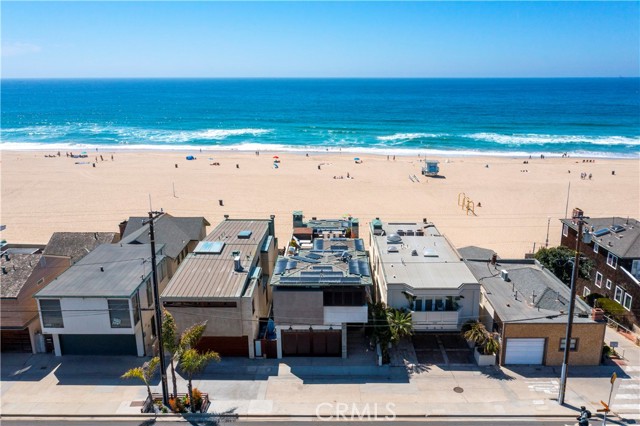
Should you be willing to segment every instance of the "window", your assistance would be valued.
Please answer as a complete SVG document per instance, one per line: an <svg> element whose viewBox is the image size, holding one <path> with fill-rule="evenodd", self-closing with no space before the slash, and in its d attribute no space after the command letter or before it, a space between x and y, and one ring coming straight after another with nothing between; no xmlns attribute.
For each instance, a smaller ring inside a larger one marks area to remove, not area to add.
<svg viewBox="0 0 640 426"><path fill-rule="evenodd" d="M108 305L111 328L131 328L131 320L129 312L129 300L108 300Z"/></svg>
<svg viewBox="0 0 640 426"><path fill-rule="evenodd" d="M365 295L362 289L329 289L324 291L324 306L361 306L365 305Z"/></svg>
<svg viewBox="0 0 640 426"><path fill-rule="evenodd" d="M237 302L176 302L167 301L162 303L164 307L185 308L193 307L202 308L237 308Z"/></svg>
<svg viewBox="0 0 640 426"><path fill-rule="evenodd" d="M622 301L624 293L623 289L618 286L616 286L614 298L614 300L621 304L622 304Z"/></svg>
<svg viewBox="0 0 640 426"><path fill-rule="evenodd" d="M577 349L577 345L578 343L576 338L571 338L569 350L572 351L576 351ZM566 343L566 339L561 337L560 342L559 349L560 351L564 351Z"/></svg>
<svg viewBox="0 0 640 426"><path fill-rule="evenodd" d="M618 258L610 252L609 251L607 258L607 265L608 265L615 269L617 268L617 264Z"/></svg>
<svg viewBox="0 0 640 426"><path fill-rule="evenodd" d="M611 289L612 285L612 283L610 279L607 279L606 282L606 287L607 289Z"/></svg>
<svg viewBox="0 0 640 426"><path fill-rule="evenodd" d="M156 331L155 316L152 316L151 319L151 337L154 338L156 337Z"/></svg>
<svg viewBox="0 0 640 426"><path fill-rule="evenodd" d="M139 294L137 291L135 295L132 299L133 314L134 320L134 324L138 323L140 319L140 301Z"/></svg>
<svg viewBox="0 0 640 426"><path fill-rule="evenodd" d="M583 292L583 297L585 297L589 295L591 293L589 288L588 287L584 287Z"/></svg>
<svg viewBox="0 0 640 426"><path fill-rule="evenodd" d="M146 283L146 291L147 303L147 307L151 307L154 301L153 296L153 288L151 284L151 280L149 278Z"/></svg>
<svg viewBox="0 0 640 426"><path fill-rule="evenodd" d="M59 299L51 299L49 300L40 300L40 308L42 316L43 327L52 328L64 328L64 323Z"/></svg>
<svg viewBox="0 0 640 426"><path fill-rule="evenodd" d="M564 237L568 236L568 225L566 224L563 225L563 229L562 233Z"/></svg>
<svg viewBox="0 0 640 426"><path fill-rule="evenodd" d="M602 284L603 276L600 272L596 272L595 283L596 286L600 288L602 287Z"/></svg>
<svg viewBox="0 0 640 426"><path fill-rule="evenodd" d="M593 250L596 254L597 252L598 254L599 248L598 244L594 242L594 246Z"/></svg>
<svg viewBox="0 0 640 426"><path fill-rule="evenodd" d="M422 299L416 299L415 304L415 308L414 310L418 312L422 311L422 307L423 303Z"/></svg>
<svg viewBox="0 0 640 426"><path fill-rule="evenodd" d="M623 302L622 304L625 309L629 311L631 310L632 298L632 297L629 293L625 293Z"/></svg>

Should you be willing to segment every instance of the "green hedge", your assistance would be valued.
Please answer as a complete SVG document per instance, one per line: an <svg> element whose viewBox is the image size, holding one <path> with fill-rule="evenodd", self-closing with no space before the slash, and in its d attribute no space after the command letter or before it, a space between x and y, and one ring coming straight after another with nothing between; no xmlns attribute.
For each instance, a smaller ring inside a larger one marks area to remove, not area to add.
<svg viewBox="0 0 640 426"><path fill-rule="evenodd" d="M622 305L615 301L607 298L600 298L595 301L595 305L600 308L604 310L606 314L610 316L616 321L623 324L628 324L627 312Z"/></svg>

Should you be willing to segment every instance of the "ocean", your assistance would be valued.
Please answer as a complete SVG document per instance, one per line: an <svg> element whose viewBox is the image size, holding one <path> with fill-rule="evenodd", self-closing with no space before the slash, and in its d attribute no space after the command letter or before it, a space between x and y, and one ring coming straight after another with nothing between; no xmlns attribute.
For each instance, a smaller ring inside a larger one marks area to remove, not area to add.
<svg viewBox="0 0 640 426"><path fill-rule="evenodd" d="M94 148L191 150L196 149L306 151L345 151L354 153L476 155L562 155L639 158L640 150L640 78L568 78L564 79L123 79L1 80L1 149L81 150Z"/></svg>

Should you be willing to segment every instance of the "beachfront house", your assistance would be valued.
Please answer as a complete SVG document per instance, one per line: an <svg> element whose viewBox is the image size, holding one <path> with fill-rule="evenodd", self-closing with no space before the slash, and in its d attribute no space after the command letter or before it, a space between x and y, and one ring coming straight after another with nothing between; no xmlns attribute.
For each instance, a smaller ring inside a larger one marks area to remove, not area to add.
<svg viewBox="0 0 640 426"><path fill-rule="evenodd" d="M480 319L487 329L498 334L501 347L498 359L500 365L516 365L520 364L556 366L562 364L565 344L567 317L570 295L570 289L534 259L517 259L513 260L497 259L466 260L468 267L482 285ZM577 297L571 337L569 361L571 365L598 365L601 359L606 323L592 313L591 308Z"/></svg>
<svg viewBox="0 0 640 426"><path fill-rule="evenodd" d="M43 246L20 245L10 244L2 247L0 262L1 269L0 278L0 347L2 352L23 352L27 353L46 352L47 348L41 329L37 308L33 295L69 267L69 260L62 258L48 258L42 254Z"/></svg>
<svg viewBox="0 0 640 426"><path fill-rule="evenodd" d="M115 232L54 232L49 240L42 254L48 258L65 258L69 260L69 264L72 265L80 260L99 245L106 244L115 243L119 241L119 234Z"/></svg>
<svg viewBox="0 0 640 426"><path fill-rule="evenodd" d="M293 235L285 250L285 255L278 257L270 285L273 290L273 317L276 329L278 358L290 356L326 356L347 357L347 327L356 328L356 332L361 333L363 325L368 321L368 304L372 299L372 282L367 254L363 240L358 238L358 221L353 218L330 220L313 219L305 223L301 212L293 212Z"/></svg>
<svg viewBox="0 0 640 426"><path fill-rule="evenodd" d="M579 278L576 283L577 294L585 297L592 293L597 293L618 303L624 313L620 318L626 327L632 328L636 333L640 331L640 222L636 219L616 217L606 218L585 218L583 230L590 234L590 242L585 243L581 237L578 242L581 255L594 261L595 267L589 279ZM575 251L578 228L577 223L571 219L561 219L562 227L561 244Z"/></svg>
<svg viewBox="0 0 640 426"><path fill-rule="evenodd" d="M265 335L271 304L271 291L268 285L277 255L277 242L274 231L274 216L269 219L230 219L226 217L184 260L161 295L161 303L172 315L180 332L197 322L208 321L204 335L198 344L198 350L213 350L224 356L261 357L269 352Z"/></svg>
<svg viewBox="0 0 640 426"><path fill-rule="evenodd" d="M172 277L180 264L186 257L206 235L206 227L211 225L204 217L174 217L166 212L154 220L155 244L164 244L168 276ZM149 224L143 224L149 217L130 217L129 219L120 223L121 242L127 244L149 244Z"/></svg>
<svg viewBox="0 0 640 426"><path fill-rule="evenodd" d="M422 222L395 222L385 223L377 218L370 223L370 246L373 276L377 284L378 300L393 308L411 311L415 331L458 331L464 322L478 318L479 310L480 284L463 261L460 255L448 240L432 223Z"/></svg>
<svg viewBox="0 0 640 426"><path fill-rule="evenodd" d="M151 248L149 244L101 244L73 265L44 288L35 294L43 333L52 335L56 356L69 355L125 355L154 356L157 330L155 325L151 259ZM156 244L156 261L159 287L163 288L168 280L163 244Z"/></svg>

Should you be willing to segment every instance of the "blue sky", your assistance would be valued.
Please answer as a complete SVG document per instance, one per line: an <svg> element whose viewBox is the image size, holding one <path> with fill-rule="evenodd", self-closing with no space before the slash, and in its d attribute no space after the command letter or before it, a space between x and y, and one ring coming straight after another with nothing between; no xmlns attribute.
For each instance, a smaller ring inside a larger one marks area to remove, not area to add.
<svg viewBox="0 0 640 426"><path fill-rule="evenodd" d="M226 2L99 2L2 2L2 78L43 77L563 77L640 76L640 12L638 2L410 2L404 3Z"/></svg>

